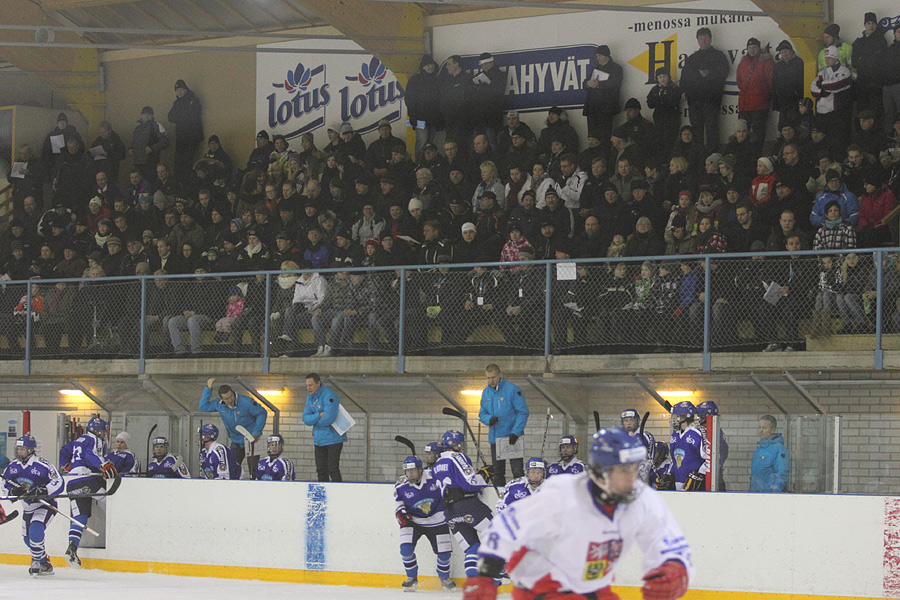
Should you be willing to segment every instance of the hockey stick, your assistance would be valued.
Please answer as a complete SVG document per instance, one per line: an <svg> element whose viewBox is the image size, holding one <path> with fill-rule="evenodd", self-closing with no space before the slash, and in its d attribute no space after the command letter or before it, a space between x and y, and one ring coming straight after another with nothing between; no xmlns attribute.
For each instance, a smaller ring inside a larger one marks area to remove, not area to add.
<svg viewBox="0 0 900 600"><path fill-rule="evenodd" d="M4 524L16 518L19 514L17 510L5 515L1 521L0 519L0 525Z"/></svg>
<svg viewBox="0 0 900 600"><path fill-rule="evenodd" d="M154 424L150 430L147 440L147 445L146 462L145 464L149 465L150 461L151 440L154 432L157 428L159 424Z"/></svg>
<svg viewBox="0 0 900 600"><path fill-rule="evenodd" d="M405 437L397 434L394 438L395 441L400 443L408 447L412 456L416 456L415 444Z"/></svg>
<svg viewBox="0 0 900 600"><path fill-rule="evenodd" d="M541 448L540 457L543 461L545 446L546 442L548 433L550 420L553 418L550 411L550 407L548 406L546 416L545 429L543 435Z"/></svg>
<svg viewBox="0 0 900 600"><path fill-rule="evenodd" d="M651 451L648 440L645 437L644 432L646 423L650 415L649 411L644 414L644 415L640 424L639 431L640 438L648 453Z"/></svg>
<svg viewBox="0 0 900 600"><path fill-rule="evenodd" d="M599 431L601 427L600 426L600 417L599 412L595 410L593 413L594 422L595 422L596 431Z"/></svg>
<svg viewBox="0 0 900 600"><path fill-rule="evenodd" d="M121 483L121 476L117 475L109 489L105 493L81 494L71 494L45 495L34 497L38 499L73 499L90 498L105 497L114 495ZM100 476L98 473L96 476Z"/></svg>
<svg viewBox="0 0 900 600"><path fill-rule="evenodd" d="M449 407L444 407L441 412L446 415L456 417L462 421L465 429L472 439L476 450L477 456L483 467L488 470L488 464L478 444L474 433L465 416L459 411ZM502 497L501 493L491 477L491 484L497 493L498 497Z"/></svg>
<svg viewBox="0 0 900 600"><path fill-rule="evenodd" d="M256 480L256 471L259 460L259 456L254 454L255 441L253 441L253 436L243 425L238 425L234 428L244 437L244 442L245 454L247 458L248 469L250 470L250 478Z"/></svg>
<svg viewBox="0 0 900 600"><path fill-rule="evenodd" d="M100 534L87 526L80 523L73 518L59 510L59 509L40 497L28 498L17 497L16 500L21 500L24 502L32 502L40 504L49 509L55 512L72 523L77 525L96 537L100 537ZM27 487L19 483L4 476L0 475L0 478L19 488ZM54 498L58 498L61 496L51 496Z"/></svg>

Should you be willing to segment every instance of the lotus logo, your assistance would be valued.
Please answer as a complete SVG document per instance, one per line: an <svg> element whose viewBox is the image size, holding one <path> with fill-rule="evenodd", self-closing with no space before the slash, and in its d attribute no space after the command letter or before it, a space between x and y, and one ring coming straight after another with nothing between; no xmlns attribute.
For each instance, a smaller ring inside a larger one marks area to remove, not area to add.
<svg viewBox="0 0 900 600"><path fill-rule="evenodd" d="M360 84L367 87L373 82L381 82L385 77L387 73L386 67L374 56L369 63L362 63L359 74L355 77L345 76L345 80L352 81L358 80Z"/></svg>
<svg viewBox="0 0 900 600"><path fill-rule="evenodd" d="M273 83L273 87L282 88L289 92L293 92L297 89L301 89L305 90L309 85L311 80L312 74L310 68L305 68L302 63L298 63L294 70L288 70L286 78L283 84Z"/></svg>

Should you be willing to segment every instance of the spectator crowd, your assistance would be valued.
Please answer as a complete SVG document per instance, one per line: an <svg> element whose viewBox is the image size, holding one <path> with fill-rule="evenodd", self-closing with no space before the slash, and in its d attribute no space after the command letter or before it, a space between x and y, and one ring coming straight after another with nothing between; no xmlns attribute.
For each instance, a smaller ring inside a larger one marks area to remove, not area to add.
<svg viewBox="0 0 900 600"><path fill-rule="evenodd" d="M70 353L91 342L99 326L138 343L140 287L102 288L103 277L176 274L247 273L246 277L155 280L148 293L147 322L168 340L167 351L182 354L203 352L203 332L212 330L221 341L257 346L266 319L279 352L301 352L298 330L312 328L314 353L325 356L353 350L356 328L368 326L367 351L390 351L397 346L400 287L416 299L408 309L410 349L427 347L430 323L440 327L442 345L462 347L478 326L496 326L506 347L544 350L544 271L528 267L529 260L658 257L663 260L579 266L575 278L554 285L552 327L557 346L588 344L585 322L597 323L591 343L675 346L702 333L702 255L774 251L871 249L898 246L897 198L900 180L900 24L865 13L862 33L850 44L834 23L824 29L815 79L806 87L803 62L787 39L774 46L751 36L737 66L738 118L726 144L720 143L719 122L729 63L706 27L696 31L698 49L688 55L677 83L661 68L645 99L620 97L624 74L611 46L601 45L583 87L587 137L582 141L567 110L551 106L541 131L533 131L507 103L504 66L483 52L476 73L464 72L459 55L447 58L443 69L427 54L407 85L405 100L417 136L413 156L386 119L378 123L378 138L367 145L349 122L329 124L327 145L320 149L309 132L296 141L261 130L242 169L216 135L204 136L199 98L179 79L168 121L176 126L171 137L149 106L143 108L128 149L110 122L101 122L97 139L87 142L62 112L40 150L21 146L15 158L27 168L10 174L15 216L0 234L0 268L6 280L94 278L97 284L34 285L30 311L20 286L0 297L0 321L16 340L29 317L40 326L48 348L58 349L65 333ZM832 258L736 262L713 276L714 322L723 343L738 336L737 313L749 319L769 350L795 347L799 319L827 320L836 310L847 329L866 332L874 290L872 261L853 254ZM399 269L322 275L317 270L412 266L401 283ZM887 306L900 298L900 264L886 280ZM499 268L448 269L445 264L509 262ZM764 305L761 294L774 282L781 301ZM269 291L258 271L282 270ZM172 170L160 157L174 139ZM759 303L740 303L751 290L758 290ZM771 121L777 122L777 138L765 138ZM687 105L690 125L681 125L682 103Z"/></svg>

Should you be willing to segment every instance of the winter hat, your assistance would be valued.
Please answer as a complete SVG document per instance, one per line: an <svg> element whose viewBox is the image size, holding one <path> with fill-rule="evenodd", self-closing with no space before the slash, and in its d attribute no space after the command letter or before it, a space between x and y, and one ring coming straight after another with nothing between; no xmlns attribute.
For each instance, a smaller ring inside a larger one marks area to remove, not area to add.
<svg viewBox="0 0 900 600"><path fill-rule="evenodd" d="M335 237L341 237L349 240L352 239L351 232L348 228L343 228L335 232Z"/></svg>
<svg viewBox="0 0 900 600"><path fill-rule="evenodd" d="M154 115L154 111L152 107L150 106L146 106L142 108L141 112L142 116L144 114Z"/></svg>
<svg viewBox="0 0 900 600"><path fill-rule="evenodd" d="M66 115L64 112L60 112L62 113L59 113L57 118L57 122L62 121L68 123L68 120Z"/></svg>
<svg viewBox="0 0 900 600"><path fill-rule="evenodd" d="M754 37L750 37L752 38L749 38L746 45L749 46L747 47L752 46L761 47L760 41L756 38Z"/></svg>
<svg viewBox="0 0 900 600"><path fill-rule="evenodd" d="M483 52L479 57L479 65L485 65L483 64L494 62L494 59L491 53Z"/></svg>
<svg viewBox="0 0 900 600"><path fill-rule="evenodd" d="M374 246L376 249L380 247L380 244L378 240L374 238L370 239L365 242L365 247Z"/></svg>
<svg viewBox="0 0 900 600"><path fill-rule="evenodd" d="M10 243L10 247L11 251L19 250L24 251L24 245L22 241L18 240L14 240Z"/></svg>
<svg viewBox="0 0 900 600"><path fill-rule="evenodd" d="M409 201L408 208L410 212L417 209L423 209L423 205L422 201L417 198L413 198Z"/></svg>
<svg viewBox="0 0 900 600"><path fill-rule="evenodd" d="M611 55L610 48L606 45L599 45L596 51L597 56L598 55L602 55L608 57L612 56Z"/></svg>
<svg viewBox="0 0 900 600"><path fill-rule="evenodd" d="M731 154L728 154L721 157L718 164L725 164L728 168L733 170L736 164L736 160L735 156Z"/></svg>
<svg viewBox="0 0 900 600"><path fill-rule="evenodd" d="M244 225L244 223L242 219L238 218L233 218L235 219L231 219L230 224L232 224L236 225L237 230L239 231L243 229Z"/></svg>
<svg viewBox="0 0 900 600"><path fill-rule="evenodd" d="M827 169L825 176L825 182L830 181L834 179L841 179L840 172L835 169Z"/></svg>
<svg viewBox="0 0 900 600"><path fill-rule="evenodd" d="M686 228L687 224L686 216L682 214L676 214L673 218L671 224L673 228L679 228L683 229Z"/></svg>
<svg viewBox="0 0 900 600"><path fill-rule="evenodd" d="M187 85L186 84L183 79L178 79L175 84L174 87L175 90L182 89L188 89Z"/></svg>
<svg viewBox="0 0 900 600"><path fill-rule="evenodd" d="M328 131L333 131L336 133L340 133L341 127L341 123L337 122L330 124L327 128Z"/></svg>
<svg viewBox="0 0 900 600"><path fill-rule="evenodd" d="M668 68L664 67L658 67L655 72L655 76L664 75L670 75L670 72Z"/></svg>
<svg viewBox="0 0 900 600"><path fill-rule="evenodd" d="M214 142L220 145L221 145L220 138L216 135L214 134L208 137L208 143L210 143Z"/></svg>
<svg viewBox="0 0 900 600"><path fill-rule="evenodd" d="M560 197L558 191L554 188L550 187L552 188L547 189L545 193L545 198L548 196L553 196L557 198L559 198Z"/></svg>
<svg viewBox="0 0 900 600"><path fill-rule="evenodd" d="M827 58L840 59L840 55L839 50L836 46L830 46L825 49L824 53L824 57Z"/></svg>
<svg viewBox="0 0 900 600"><path fill-rule="evenodd" d="M467 222L463 224L461 228L461 232L464 233L468 231L476 231L476 227L473 223L469 222Z"/></svg>
<svg viewBox="0 0 900 600"><path fill-rule="evenodd" d="M760 252L765 251L766 247L765 243L760 240L755 240L750 247L750 252Z"/></svg>
<svg viewBox="0 0 900 600"><path fill-rule="evenodd" d="M562 112L561 108L557 106L552 106L548 111L548 113L555 114L559 116Z"/></svg>
<svg viewBox="0 0 900 600"><path fill-rule="evenodd" d="M626 109L624 110L633 109L641 110L641 105L640 101L632 97L627 100L624 107Z"/></svg>
<svg viewBox="0 0 900 600"><path fill-rule="evenodd" d="M781 50L785 50L785 49L793 51L793 47L791 43L787 40L783 40L777 45L776 50L776 52L780 52Z"/></svg>
<svg viewBox="0 0 900 600"><path fill-rule="evenodd" d="M864 183L872 185L876 187L881 187L885 181L885 177L883 173L880 169L876 168L868 168L863 175Z"/></svg>
<svg viewBox="0 0 900 600"><path fill-rule="evenodd" d="M100 198L95 196L89 201L89 206L95 205L99 206L103 204Z"/></svg>
<svg viewBox="0 0 900 600"><path fill-rule="evenodd" d="M116 437L116 441L121 440L125 442L126 444L130 444L131 442L131 437L129 433L125 432L120 432Z"/></svg>
<svg viewBox="0 0 900 600"><path fill-rule="evenodd" d="M109 236L106 241L107 245L110 245L115 244L121 246L122 244L121 240L119 237L115 236Z"/></svg>
<svg viewBox="0 0 900 600"><path fill-rule="evenodd" d="M827 26L824 30L824 34L826 34L834 38L838 38L840 33L840 27L837 23L832 23Z"/></svg>
<svg viewBox="0 0 900 600"><path fill-rule="evenodd" d="M243 296L243 292L242 294L240 287L236 285L233 285L228 288L227 296L231 296L235 295L239 296Z"/></svg>
<svg viewBox="0 0 900 600"><path fill-rule="evenodd" d="M385 118L378 121L377 129L378 128L379 129L382 127L391 127L391 121Z"/></svg>
<svg viewBox="0 0 900 600"><path fill-rule="evenodd" d="M320 225L329 220L336 221L336 215L333 211L329 210L325 210L325 211L318 215L318 222Z"/></svg>
<svg viewBox="0 0 900 600"><path fill-rule="evenodd" d="M824 207L824 208L823 212L826 216L832 207L836 207L840 208L840 202L837 200L832 200L827 203Z"/></svg>
<svg viewBox="0 0 900 600"><path fill-rule="evenodd" d="M506 115L507 118L519 118L519 114L518 111L514 110L509 110Z"/></svg>
<svg viewBox="0 0 900 600"><path fill-rule="evenodd" d="M666 261L659 264L658 270L665 270L668 272L673 272L678 264L673 261Z"/></svg>
<svg viewBox="0 0 900 600"><path fill-rule="evenodd" d="M860 120L875 119L876 116L874 111L866 109L859 111L858 115L858 119Z"/></svg>
<svg viewBox="0 0 900 600"><path fill-rule="evenodd" d="M683 190L678 193L678 197L679 201L681 197L687 196L689 200L693 201L693 195L691 191L687 190Z"/></svg>
<svg viewBox="0 0 900 600"><path fill-rule="evenodd" d="M774 170L774 166L772 160L767 157L761 157L758 159L758 163L762 163L765 166L767 174L771 174Z"/></svg>
<svg viewBox="0 0 900 600"><path fill-rule="evenodd" d="M520 248L518 252L518 261L529 260L533 260L534 255L530 248Z"/></svg>
<svg viewBox="0 0 900 600"><path fill-rule="evenodd" d="M645 190L649 190L649 185L647 181L643 179L634 179L631 186L632 191L639 189Z"/></svg>
<svg viewBox="0 0 900 600"><path fill-rule="evenodd" d="M340 134L342 135L346 134L351 133L354 131L352 125L348 122L342 122L340 126Z"/></svg>
<svg viewBox="0 0 900 600"><path fill-rule="evenodd" d="M877 24L877 18L875 13L873 12L866 12L864 16L864 24L868 23L869 22L876 22Z"/></svg>
<svg viewBox="0 0 900 600"><path fill-rule="evenodd" d="M420 69L428 65L433 65L437 66L437 65L433 58L431 54L424 54L420 61Z"/></svg>
<svg viewBox="0 0 900 600"><path fill-rule="evenodd" d="M269 134L266 130L262 130L258 132L256 137L259 138L263 138L267 140L269 140L270 139Z"/></svg>
<svg viewBox="0 0 900 600"><path fill-rule="evenodd" d="M738 119L736 123L735 131L749 131L749 126L746 120L742 119Z"/></svg>

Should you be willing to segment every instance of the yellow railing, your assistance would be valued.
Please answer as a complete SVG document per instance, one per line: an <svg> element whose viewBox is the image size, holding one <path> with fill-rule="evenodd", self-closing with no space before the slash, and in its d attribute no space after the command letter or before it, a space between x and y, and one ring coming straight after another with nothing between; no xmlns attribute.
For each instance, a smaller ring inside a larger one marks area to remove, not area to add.
<svg viewBox="0 0 900 600"><path fill-rule="evenodd" d="M0 190L0 222L8 222L12 217L13 212L12 199L13 195L12 192L13 184L8 184L1 189Z"/></svg>

